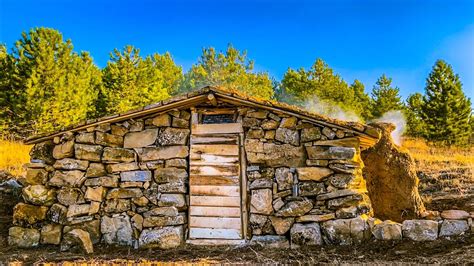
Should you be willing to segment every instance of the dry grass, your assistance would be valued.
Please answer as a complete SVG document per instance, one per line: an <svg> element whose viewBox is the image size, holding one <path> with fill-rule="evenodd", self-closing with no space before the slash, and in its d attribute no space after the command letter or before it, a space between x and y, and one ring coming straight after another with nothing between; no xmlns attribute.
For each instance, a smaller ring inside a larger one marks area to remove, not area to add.
<svg viewBox="0 0 474 266"><path fill-rule="evenodd" d="M6 171L15 176L19 176L24 175L24 171L23 166L25 163L29 162L29 152L32 146L28 145L24 145L23 143L16 141L4 140L0 139L0 170Z"/></svg>

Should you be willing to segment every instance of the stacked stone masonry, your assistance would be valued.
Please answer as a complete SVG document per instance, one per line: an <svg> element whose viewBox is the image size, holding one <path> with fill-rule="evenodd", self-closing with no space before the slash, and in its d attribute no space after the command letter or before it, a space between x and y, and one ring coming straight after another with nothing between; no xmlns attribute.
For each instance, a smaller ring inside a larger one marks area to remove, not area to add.
<svg viewBox="0 0 474 266"><path fill-rule="evenodd" d="M188 227L187 223L189 200L189 154L191 126L191 112L187 109L109 124L102 124L37 144L33 148L23 184L23 201L14 207L14 225L9 232L9 244L23 247L31 247L43 244L59 245L62 251L78 245L89 253L95 243L150 248L174 248L186 242ZM360 158L359 139L351 133L335 128L319 126L285 114L247 108L238 108L239 119L244 129L244 146L246 162L247 191L248 229L250 243L281 247L330 244L353 244L372 237L382 240L397 240L406 238L418 241L462 234L473 230L472 214L459 211L428 216L426 220L410 220L399 224L389 221L380 221L372 217L372 209L362 174L363 164Z"/></svg>

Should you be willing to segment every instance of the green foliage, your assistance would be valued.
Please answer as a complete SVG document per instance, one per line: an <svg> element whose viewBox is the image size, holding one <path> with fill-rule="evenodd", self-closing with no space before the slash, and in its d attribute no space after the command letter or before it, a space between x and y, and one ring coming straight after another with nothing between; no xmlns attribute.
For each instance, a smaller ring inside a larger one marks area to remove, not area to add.
<svg viewBox="0 0 474 266"><path fill-rule="evenodd" d="M9 54L8 54L6 46L2 44L0 47L0 133L14 130L15 121L19 120L16 113L14 111L18 109L17 104L19 98L12 84L14 69L14 58Z"/></svg>
<svg viewBox="0 0 474 266"><path fill-rule="evenodd" d="M23 127L22 131L35 133L40 132L57 130L64 126L69 126L85 119L95 110L94 102L97 96L97 89L100 84L100 72L94 64L89 54L84 52L79 54L73 51L71 40L64 41L62 35L57 30L46 28L36 28L27 33L23 33L21 39L17 41L13 50L14 69L12 71L7 97L10 110L15 114L11 121Z"/></svg>
<svg viewBox="0 0 474 266"><path fill-rule="evenodd" d="M333 73L333 71L322 59L317 59L309 70L302 68L296 70L288 69L283 78L282 83L282 87L277 94L277 99L302 105L309 101L316 99L319 101L335 105L346 111L351 111L367 119L370 115L364 111L367 109L368 97L365 93L363 84L356 80L353 85L349 86L339 75Z"/></svg>
<svg viewBox="0 0 474 266"><path fill-rule="evenodd" d="M380 118L385 113L392 110L403 110L403 104L399 95L399 88L391 86L392 79L383 74L377 81L375 86L373 88L371 96L373 100L372 104L371 113L374 118Z"/></svg>
<svg viewBox="0 0 474 266"><path fill-rule="evenodd" d="M359 113L365 121L372 119L372 114L370 109L371 103L372 105L372 100L366 92L365 94L365 87L363 83L356 79L350 86L350 89L354 92L354 96L355 100L353 103L355 110L358 110Z"/></svg>
<svg viewBox="0 0 474 266"><path fill-rule="evenodd" d="M406 107L404 112L407 120L407 129L406 134L410 136L416 137L420 137L424 136L425 132L425 128L426 126L423 120L422 115L422 107L424 103L423 99L423 95L419 93L411 94L407 99Z"/></svg>
<svg viewBox="0 0 474 266"><path fill-rule="evenodd" d="M450 145L462 145L467 144L469 140L471 127L469 123L472 118L472 112L470 99L465 96L462 90L462 85L458 75L454 73L452 67L443 60L438 60L435 64L427 79L425 90L424 103L422 106L422 117L426 124L426 137L430 140Z"/></svg>
<svg viewBox="0 0 474 266"><path fill-rule="evenodd" d="M121 52L117 48L111 53L109 61L103 71L103 82L104 88L100 96L99 105L106 113L114 113L127 111L131 109L157 102L167 98L177 90L179 84L182 79L182 72L181 68L175 64L169 53L162 55L156 54L142 58L139 53L139 49L127 45Z"/></svg>
<svg viewBox="0 0 474 266"><path fill-rule="evenodd" d="M210 85L217 86L223 86L232 89L237 89L247 94L265 99L271 99L274 93L271 79L267 73L254 73L254 62L248 59L246 51L241 52L229 45L224 53L218 52L212 47L203 49L202 54L199 59L197 64L193 65L189 71L185 74L185 78L180 91L188 91Z"/></svg>

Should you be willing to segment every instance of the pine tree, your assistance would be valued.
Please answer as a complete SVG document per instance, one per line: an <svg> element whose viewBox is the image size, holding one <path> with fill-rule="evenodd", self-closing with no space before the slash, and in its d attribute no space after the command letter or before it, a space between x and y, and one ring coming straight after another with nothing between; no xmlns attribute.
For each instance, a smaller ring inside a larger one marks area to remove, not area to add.
<svg viewBox="0 0 474 266"><path fill-rule="evenodd" d="M110 60L103 71L104 90L101 94L102 98L100 102L105 106L105 112L110 113L123 112L131 109L158 102L169 97L173 93L177 90L179 84L182 79L182 69L176 65L168 53L163 55L156 54L142 58L139 53L139 49L127 45L122 51L115 49L111 55Z"/></svg>
<svg viewBox="0 0 474 266"><path fill-rule="evenodd" d="M13 134L16 123L19 119L17 111L18 107L19 98L15 91L13 86L12 77L14 70L14 57L9 54L5 45L1 44L0 47L0 135L9 135Z"/></svg>
<svg viewBox="0 0 474 266"><path fill-rule="evenodd" d="M454 73L452 67L443 60L437 60L427 79L425 90L424 103L422 107L422 115L426 125L426 137L430 140L450 145L454 144L459 145L468 144L471 128L469 124L472 115L472 111L470 99L465 96L462 89L462 85L458 75Z"/></svg>
<svg viewBox="0 0 474 266"><path fill-rule="evenodd" d="M372 104L371 113L374 118L379 118L385 113L389 111L396 110L403 110L403 104L400 97L399 92L399 88L391 86L392 79L383 74L377 81L375 86L373 88L371 96L373 100Z"/></svg>
<svg viewBox="0 0 474 266"><path fill-rule="evenodd" d="M425 135L425 124L422 118L422 111L421 109L424 103L422 94L416 93L411 95L407 98L406 105L405 114L407 121L407 129L406 134L410 136L417 137L421 137Z"/></svg>
<svg viewBox="0 0 474 266"><path fill-rule="evenodd" d="M189 71L185 75L185 79L181 87L181 91L187 91L201 88L208 85L219 86L223 86L232 89L236 89L253 96L259 97L265 99L271 99L274 93L272 81L267 73L260 72L254 73L254 62L247 58L247 51L241 52L230 45L224 53L218 52L212 47L208 48L204 48L197 64L193 65Z"/></svg>
<svg viewBox="0 0 474 266"><path fill-rule="evenodd" d="M364 120L366 121L371 120L372 116L370 108L371 104L371 99L367 93L365 93L365 87L363 83L356 79L350 86L350 87L354 93L354 109L357 110Z"/></svg>
<svg viewBox="0 0 474 266"><path fill-rule="evenodd" d="M21 123L26 124L22 131L34 133L57 130L64 126L68 126L87 119L88 115L94 112L94 102L97 96L97 89L100 84L100 72L94 64L89 54L84 52L79 54L73 51L73 46L70 40L64 41L62 35L57 30L46 28L36 28L22 34L22 38L16 42L13 52L15 59L15 69L11 79L13 90L18 97L15 111L21 116Z"/></svg>

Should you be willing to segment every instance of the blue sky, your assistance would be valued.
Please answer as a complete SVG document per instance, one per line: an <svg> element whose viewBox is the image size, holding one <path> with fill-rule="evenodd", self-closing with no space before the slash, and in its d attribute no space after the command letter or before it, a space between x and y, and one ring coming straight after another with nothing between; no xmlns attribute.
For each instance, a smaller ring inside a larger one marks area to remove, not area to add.
<svg viewBox="0 0 474 266"><path fill-rule="evenodd" d="M178 63L186 70L196 61L203 47L213 46L223 51L229 43L242 50L247 50L250 58L255 60L256 68L280 79L288 68L310 67L318 56L324 60L349 83L358 77L366 86L366 90L370 91L377 78L383 73L393 78L394 85L399 87L404 98L414 91L423 92L426 77L436 59L441 58L449 62L461 77L466 94L474 100L474 1L436 1L432 0L418 1L358 1L354 0L316 1L140 1L101 1L45 0L41 1L19 0L0 0L0 41L10 47L22 32L38 26L52 27L61 31L65 37L71 39L77 51L85 50L90 52L99 66L105 66L112 49L132 44L141 49L142 54L170 52Z"/></svg>

